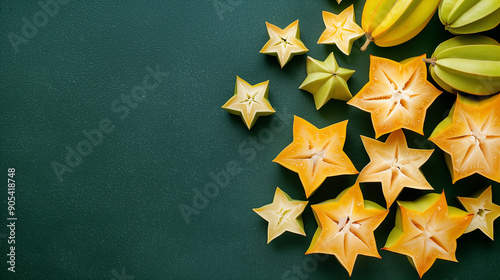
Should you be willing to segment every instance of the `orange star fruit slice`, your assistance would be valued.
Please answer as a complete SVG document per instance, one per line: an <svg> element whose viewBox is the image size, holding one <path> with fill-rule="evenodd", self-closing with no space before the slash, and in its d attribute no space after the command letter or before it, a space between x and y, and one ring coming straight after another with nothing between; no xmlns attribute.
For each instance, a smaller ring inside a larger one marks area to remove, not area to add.
<svg viewBox="0 0 500 280"><path fill-rule="evenodd" d="M386 206L389 208L403 189L405 187L423 190L433 190L432 186L428 183L420 169L420 168L430 157L434 150L411 149L407 146L407 142L403 130L397 130L390 134L385 143L367 137L361 136L363 144L370 158L368 165L363 168L358 177L358 182L380 182L386 202Z"/></svg>
<svg viewBox="0 0 500 280"><path fill-rule="evenodd" d="M367 112L371 113L372 122L377 138L382 135L403 128L414 131L423 135L423 128L426 112L429 107L433 102L442 92L439 90L427 80L427 69L424 61L425 55L409 59L400 63L384 58L374 56L370 56L370 63L369 82L347 103Z"/></svg>
<svg viewBox="0 0 500 280"><path fill-rule="evenodd" d="M485 99L468 98L458 93L456 101L449 114L434 130L429 139L445 152L445 158L451 173L453 183L460 179L467 177L475 173L477 173L500 183L500 95L496 95Z"/></svg>
<svg viewBox="0 0 500 280"><path fill-rule="evenodd" d="M415 268L421 278L425 272L429 270L434 263L436 259L440 259L457 262L455 255L457 244L456 239L462 235L470 223L473 215L454 207L448 206L444 192L440 194L432 193L425 195L414 201L398 201L399 207L396 214L396 222L395 226L391 232L383 249L400 254L407 255L410 262Z"/></svg>
<svg viewBox="0 0 500 280"><path fill-rule="evenodd" d="M299 117L295 116L293 127L293 142L286 147L273 161L292 171L297 172L304 188L305 192L307 198L314 193L327 177L346 174L357 174L358 172L343 149L346 136L347 120L329 126L322 129L317 129L314 125Z"/></svg>
<svg viewBox="0 0 500 280"><path fill-rule="evenodd" d="M310 247L305 254L318 253L334 255L351 276L356 259L358 255L362 255L381 258L378 252L373 231L382 223L389 211L377 204L363 199L362 193L358 183L356 184L342 192L336 199L328 200L322 203L311 206L318 224L318 228L314 235Z"/></svg>

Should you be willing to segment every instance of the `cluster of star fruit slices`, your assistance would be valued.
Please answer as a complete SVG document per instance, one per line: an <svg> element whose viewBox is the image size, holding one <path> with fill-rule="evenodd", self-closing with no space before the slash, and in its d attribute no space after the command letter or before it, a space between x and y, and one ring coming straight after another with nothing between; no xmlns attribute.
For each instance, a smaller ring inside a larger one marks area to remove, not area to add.
<svg viewBox="0 0 500 280"><path fill-rule="evenodd" d="M373 233L389 212L374 202L363 200L359 182L380 182L388 209L396 199L404 187L422 190L433 190L420 169L434 151L408 148L403 128L422 134L426 111L441 92L428 81L424 55L399 62L374 56L370 57L369 81L353 98L346 82L355 71L339 67L332 52L323 62L308 56L306 66L307 76L299 88L311 93L318 110L331 99L337 99L370 113L376 137L390 133L385 143L364 136L360 136L370 161L359 174L355 185L343 191L336 198L311 206L318 225L307 254L318 253L334 255L351 276L356 257L362 255L380 258ZM437 259L455 261L456 239L464 233L479 229L493 240L493 221L500 216L500 206L493 204L491 187L468 198L458 197L467 212L447 205L444 194L430 193L414 201L397 201L396 225L390 234L383 249L406 255L421 277ZM500 183L500 151L500 97L496 96L480 101L472 101L458 94L457 100L449 116L438 125L429 139L448 154L446 160L454 182L476 172ZM293 141L273 160L286 168L298 173L307 199L317 190L327 177L359 173L343 150L348 120L319 129L302 118L295 116L293 127ZM272 203L253 210L268 222L268 243L286 231L306 236L301 215L309 201L294 200L278 187ZM268 100L269 81L251 85L237 77L234 95L222 108L234 114L240 115L249 130L259 117L275 113ZM317 44L336 44L343 53L349 55L354 41L366 33L355 23L353 5L337 15L323 11L323 19L326 27ZM283 29L266 22L270 39L259 52L276 56L282 69L296 55L305 54L308 50L300 39L298 20ZM367 38L383 47L382 39L393 35L375 36L396 15L386 14L377 27L364 16L381 12L370 6L363 11ZM436 49L436 53L445 49L474 41L491 45L491 39L470 35L472 37L451 40ZM429 19L425 19L413 32L420 31ZM431 75L436 76L435 63L430 64ZM429 7L413 6L415 13ZM396 40L407 40L410 34ZM443 86L449 92L451 87Z"/></svg>

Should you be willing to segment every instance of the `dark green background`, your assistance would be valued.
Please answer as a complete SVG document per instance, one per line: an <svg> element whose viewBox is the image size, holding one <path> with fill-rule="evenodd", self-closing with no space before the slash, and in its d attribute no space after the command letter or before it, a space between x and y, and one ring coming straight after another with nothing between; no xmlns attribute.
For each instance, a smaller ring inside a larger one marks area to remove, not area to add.
<svg viewBox="0 0 500 280"><path fill-rule="evenodd" d="M398 61L426 53L430 55L439 43L453 36L443 28L436 15L420 35L405 44L391 48L379 48L372 44L364 54L359 51L364 39L356 41L349 58L333 46L315 44L324 29L321 10L337 13L354 3L358 25L364 1L345 1L339 6L334 0L218 1L209 0L129 1L69 1L15 52L9 40L9 34L22 35L23 17L33 23L33 15L43 9L33 1L1 0L0 5L0 177L7 179L7 168L15 166L17 183L16 275L7 271L7 186L0 187L0 279L152 279L334 279L348 279L348 274L332 255L322 262L304 254L317 226L309 206L303 214L307 237L287 233L266 245L266 222L250 210L271 202L276 186L280 187L295 199L305 199L298 175L270 161L292 140L292 115L299 115L320 128L349 118L346 152L360 171L369 161L358 135L374 137L369 114L333 99L319 111L315 110L312 95L297 89L306 75L306 55L296 57L281 70L275 58L258 53L267 40L265 20L283 28L296 19L300 20L301 38L310 51L306 54L323 61L332 50L340 66L357 70L348 83L354 95L368 80L369 54L385 57ZM457 263L438 260L423 279L498 279L500 272L500 243L491 241L482 233L475 231L458 239ZM269 100L279 114L260 118L250 132L239 118L219 108L233 95L236 74L253 84L270 79ZM437 192L445 191L450 205L458 206L455 196L466 196L493 183L494 202L500 203L500 186L476 174L453 185L441 151L436 150L422 170ZM351 279L419 279L405 256L380 250L381 259L359 256ZM66 146L74 149L85 138L81 131L96 129L106 117L115 127L93 151L59 181L51 165L54 161L65 164ZM190 216L188 225L178 208L181 204L192 206L194 194L213 181L209 174L221 172L233 160L242 169L204 208ZM143 83L147 66L168 73L168 77L123 119L110 108L113 102ZM447 113L455 98L451 94L443 93L429 109L423 136L405 130L410 148L434 148L426 139ZM329 177L309 201L314 204L333 197L354 183L356 176ZM395 208L394 204L389 215L376 232L377 247L381 248L394 224ZM379 184L363 184L362 189L366 198L385 205ZM404 189L400 199L413 200L427 192ZM225 4L228 10L216 10L217 3ZM498 28L488 34L499 39ZM293 274L294 265L300 267L300 274ZM498 237L500 225L497 221L495 228Z"/></svg>

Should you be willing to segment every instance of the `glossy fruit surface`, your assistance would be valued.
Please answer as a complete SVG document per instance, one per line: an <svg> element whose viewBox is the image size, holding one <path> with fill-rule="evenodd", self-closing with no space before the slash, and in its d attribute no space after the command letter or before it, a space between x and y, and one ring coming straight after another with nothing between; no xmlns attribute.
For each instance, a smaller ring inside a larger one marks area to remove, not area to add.
<svg viewBox="0 0 500 280"><path fill-rule="evenodd" d="M347 84L347 80L353 75L355 71L348 69L339 67L332 51L325 61L320 61L310 57L307 58L306 68L307 70L307 76L306 78L299 87L299 89L305 90L313 94L316 108L318 110L331 99L336 99L346 101L352 98L351 93Z"/></svg>
<svg viewBox="0 0 500 280"><path fill-rule="evenodd" d="M430 59L426 59L426 62L430 63L429 69L432 77L442 88L450 92L463 92L476 95L490 95L500 91L500 44L491 38L481 35L462 35L450 39L442 43L438 46Z"/></svg>

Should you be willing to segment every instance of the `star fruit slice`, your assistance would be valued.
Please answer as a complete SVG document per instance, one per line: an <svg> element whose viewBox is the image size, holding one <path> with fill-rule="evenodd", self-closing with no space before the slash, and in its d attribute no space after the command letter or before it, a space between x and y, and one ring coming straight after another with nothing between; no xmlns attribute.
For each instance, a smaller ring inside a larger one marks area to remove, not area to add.
<svg viewBox="0 0 500 280"><path fill-rule="evenodd" d="M353 42L363 36L365 33L361 27L356 24L353 4L337 15L323 10L323 20L326 28L318 40L318 44L336 44L338 47L344 54L349 55L352 48Z"/></svg>
<svg viewBox="0 0 500 280"><path fill-rule="evenodd" d="M335 99L347 101L353 97L346 82L356 71L339 67L332 51L325 61L320 61L310 57L307 58L306 68L307 70L307 76L300 86L299 89L305 90L313 94L313 95L317 111L318 110L331 99Z"/></svg>
<svg viewBox="0 0 500 280"><path fill-rule="evenodd" d="M240 115L247 128L250 129L256 122L259 116L266 116L274 113L276 111L272 108L268 99L269 81L262 82L253 86L237 76L234 95L221 107L234 115Z"/></svg>
<svg viewBox="0 0 500 280"><path fill-rule="evenodd" d="M309 201L292 200L289 195L284 192L278 187L275 192L273 203L252 210L268 222L268 238L267 243L269 243L275 238L281 235L286 231L305 236L303 221L301 215Z"/></svg>
<svg viewBox="0 0 500 280"><path fill-rule="evenodd" d="M414 201L398 201L399 207L396 214L396 222L395 226L391 232L383 249L400 254L407 255L410 262L415 268L421 278L425 272L431 268L436 259L440 259L457 262L455 255L457 245L456 241L464 232L470 223L473 215L454 207L448 206L446 200L444 192L440 194L432 193L423 196Z"/></svg>
<svg viewBox="0 0 500 280"><path fill-rule="evenodd" d="M358 183L343 191L336 199L328 200L322 203L311 206L318 224L318 228L314 235L310 247L305 254L318 253L334 255L351 276L356 259L358 255L362 255L381 258L377 250L377 247L373 231L382 223L389 211L377 204L363 199L362 193Z"/></svg>
<svg viewBox="0 0 500 280"><path fill-rule="evenodd" d="M343 148L346 136L347 120L319 129L302 118L295 116L293 127L293 142L286 147L273 161L292 171L297 172L304 188L305 192L307 198L314 193L327 177L346 174L357 174L358 172L348 157L343 150Z"/></svg>
<svg viewBox="0 0 500 280"><path fill-rule="evenodd" d="M404 187L425 190L433 190L432 186L428 183L420 169L420 168L429 158L434 150L411 149L407 146L407 142L403 130L397 130L390 134L385 143L367 137L361 136L363 144L370 158L370 163L362 169L358 177L358 182L380 182L386 202L387 208L391 206Z"/></svg>
<svg viewBox="0 0 500 280"><path fill-rule="evenodd" d="M284 29L280 29L280 28L270 23L266 22L267 29L270 39L264 46L260 52L261 53L277 56L279 62L282 69L291 59L295 55L305 54L308 50L304 44L300 39L300 35L299 24L298 19Z"/></svg>
<svg viewBox="0 0 500 280"><path fill-rule="evenodd" d="M434 130L429 139L445 152L445 158L451 173L453 183L460 179L467 177L475 173L477 173L500 183L500 95L493 96L485 99L471 99L459 94L449 114Z"/></svg>
<svg viewBox="0 0 500 280"><path fill-rule="evenodd" d="M473 231L479 229L485 234L492 240L494 240L494 228L493 224L495 219L497 219L500 215L500 206L493 203L492 200L492 194L491 185L483 191L475 193L472 197L458 197L459 200L468 212L474 215L470 224L464 233L468 233Z"/></svg>
<svg viewBox="0 0 500 280"><path fill-rule="evenodd" d="M348 103L348 104L370 113L373 125L377 138L382 135L403 128L411 130L423 135L423 128L426 111L435 99L442 93L427 80L427 69L424 61L425 55L403 61L405 62L400 63L384 58L373 56L370 57L370 64L369 81Z"/></svg>

